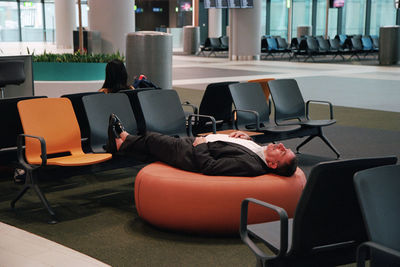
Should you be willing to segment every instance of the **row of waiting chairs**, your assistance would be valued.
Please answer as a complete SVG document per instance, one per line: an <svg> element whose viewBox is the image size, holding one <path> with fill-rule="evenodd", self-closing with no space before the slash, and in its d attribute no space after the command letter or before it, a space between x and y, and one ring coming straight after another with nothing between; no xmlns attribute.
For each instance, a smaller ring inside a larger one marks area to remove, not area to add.
<svg viewBox="0 0 400 267"><path fill-rule="evenodd" d="M319 56L332 56L332 60L339 56L343 61L347 55L349 60L355 57L359 60L361 55L365 57L369 55L376 55L379 50L379 40L377 36L355 36L339 35L332 39L326 39L322 36L306 36L292 39L290 45L288 45L285 39L279 36L263 36L261 42L261 58L267 59L269 56L280 55L282 59L286 54L288 56L289 60L294 59L300 60L301 57L304 57L304 62L310 59L314 61L314 57Z"/></svg>
<svg viewBox="0 0 400 267"><path fill-rule="evenodd" d="M294 80L277 80L268 82L269 89L275 104L275 124L269 120L270 113L269 96L265 96L260 80L250 83L225 82L208 85L197 113L186 116L178 95L175 90L146 89L126 90L116 94L105 94L96 92L65 95L60 98L19 99L14 99L14 113L17 113L17 101L20 115L25 134L39 137L28 137L21 135L18 142L19 161L27 173L27 177L25 187L12 203L13 208L20 197L30 188L34 188L54 221L56 221L54 213L38 186L34 177L37 167L49 165L74 166L85 165L109 160L111 156L106 154L104 146L107 141L107 130L109 114L114 113L121 119L129 133L138 133L146 131L153 131L175 136L185 136L207 132L234 128L249 131L254 131L263 134L257 138L262 142L268 142L298 137L309 136L303 143L298 146L297 150L314 137L319 136L326 142L339 157L339 153L322 134L321 127L334 124L333 115L326 121L312 121L308 119L307 109L309 104L304 103L297 84ZM26 138L26 154L34 154L33 159L23 157L23 142ZM87 157L82 153L94 153L98 156L91 156L83 162L79 163L79 157ZM295 119L298 121L285 126L287 118L278 114L289 114L289 119ZM296 109L287 102L288 97L297 101L292 102L296 106L303 105L301 109ZM280 99L287 104L280 105ZM73 148L69 148L68 144L74 144ZM232 103L236 107L232 111ZM20 109L27 104L25 110ZM281 109L289 109L291 113ZM15 141L17 133L13 133ZM249 119L247 112L252 114ZM290 89L284 91L281 87Z"/></svg>
<svg viewBox="0 0 400 267"><path fill-rule="evenodd" d="M11 118L17 122L15 128L2 131L7 133L8 143L3 145L10 147L17 146L18 160L20 165L26 172L26 179L24 187L11 203L13 209L17 201L32 187L51 216L51 224L57 222L56 215L39 187L36 176L39 168L51 165L68 167L75 166L85 166L109 161L113 157L104 150L107 142L107 131L109 115L114 112L121 119L128 132L136 134L145 131L153 131L174 136L188 136L186 118L176 90L163 90L148 88L146 89L127 90L114 94L106 94L94 92L65 95L59 98L36 97L4 99L0 102L0 106L9 108L8 112L4 110ZM212 117L200 116L203 118L207 117L212 121Z"/></svg>
<svg viewBox="0 0 400 267"><path fill-rule="evenodd" d="M229 37L227 36L222 36L220 37L209 37L206 39L204 44L200 46L200 50L199 51L196 55L201 55L205 56L207 51L208 53L207 57L209 57L214 54L214 56L218 55L215 53L221 53L228 52L229 50Z"/></svg>

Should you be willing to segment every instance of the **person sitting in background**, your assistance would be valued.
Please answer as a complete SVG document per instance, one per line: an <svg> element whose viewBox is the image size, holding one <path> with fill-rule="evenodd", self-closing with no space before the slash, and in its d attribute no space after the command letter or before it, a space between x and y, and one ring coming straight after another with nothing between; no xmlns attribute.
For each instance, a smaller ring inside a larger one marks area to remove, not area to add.
<svg viewBox="0 0 400 267"><path fill-rule="evenodd" d="M201 173L208 175L251 176L256 176L268 173L273 173L284 176L292 176L296 170L297 166L297 159L294 153L282 144L269 144L266 146L261 146L254 142L248 135L243 132L238 131L234 132L229 135L217 134L211 134L205 137L184 137L178 138L153 132L146 132L140 135L132 135L125 131L119 119L115 114L111 114L109 119L108 136L108 141L106 147L107 152L124 156L131 156L142 161L157 160L183 170Z"/></svg>
<svg viewBox="0 0 400 267"><path fill-rule="evenodd" d="M130 85L127 84L127 80L128 76L125 65L124 64L121 60L115 59L106 64L106 75L104 83L102 87L99 91L99 92L110 93L116 93L122 90L130 89L134 89L134 87Z"/></svg>

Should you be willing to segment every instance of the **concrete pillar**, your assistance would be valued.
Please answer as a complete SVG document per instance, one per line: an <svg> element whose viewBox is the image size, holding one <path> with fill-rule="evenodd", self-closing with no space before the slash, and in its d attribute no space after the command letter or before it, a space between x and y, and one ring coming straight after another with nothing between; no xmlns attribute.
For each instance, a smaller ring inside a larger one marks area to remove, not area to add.
<svg viewBox="0 0 400 267"><path fill-rule="evenodd" d="M151 31L138 31L140 32L129 33L126 38L126 66L128 74L128 84L132 83L135 76L143 74L156 85L163 89L172 89L172 35L167 33Z"/></svg>
<svg viewBox="0 0 400 267"><path fill-rule="evenodd" d="M222 9L213 8L209 8L208 11L208 37L218 37L222 36Z"/></svg>
<svg viewBox="0 0 400 267"><path fill-rule="evenodd" d="M102 42L102 52L108 54L113 53L118 51L122 54L124 54L126 50L126 35L131 32L135 32L135 15L134 8L135 0L117 0L112 1L108 0L88 0L88 4L89 8L88 17L89 30L94 31L100 31Z"/></svg>
<svg viewBox="0 0 400 267"><path fill-rule="evenodd" d="M73 32L76 28L75 0L55 0L55 15L56 37L56 44L57 48L64 49L69 49L73 48Z"/></svg>
<svg viewBox="0 0 400 267"><path fill-rule="evenodd" d="M261 44L261 0L254 0L253 2L254 8L238 9L229 9L230 35L229 33L230 39L229 56L231 60L259 60L260 56Z"/></svg>

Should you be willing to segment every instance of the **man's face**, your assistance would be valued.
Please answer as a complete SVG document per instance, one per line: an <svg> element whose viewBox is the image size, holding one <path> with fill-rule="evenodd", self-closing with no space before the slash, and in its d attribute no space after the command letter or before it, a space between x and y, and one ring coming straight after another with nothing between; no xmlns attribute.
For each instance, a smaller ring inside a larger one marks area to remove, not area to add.
<svg viewBox="0 0 400 267"><path fill-rule="evenodd" d="M267 145L266 149L265 150L265 155L268 166L272 168L276 168L286 163L287 163L295 157L295 155L292 150L285 147L282 143L276 144L270 143L272 144Z"/></svg>

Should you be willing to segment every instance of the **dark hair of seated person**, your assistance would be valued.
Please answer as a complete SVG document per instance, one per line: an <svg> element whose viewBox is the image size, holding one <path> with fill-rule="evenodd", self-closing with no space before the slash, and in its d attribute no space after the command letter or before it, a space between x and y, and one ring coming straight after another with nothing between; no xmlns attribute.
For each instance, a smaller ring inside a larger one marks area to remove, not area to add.
<svg viewBox="0 0 400 267"><path fill-rule="evenodd" d="M133 89L133 87L128 85L127 82L128 75L124 64L121 60L115 59L107 63L106 68L106 75L104 83L102 87L103 88L98 91L106 93L116 93L121 90L129 89Z"/></svg>
<svg viewBox="0 0 400 267"><path fill-rule="evenodd" d="M280 165L280 166L273 170L273 173L283 176L289 177L293 175L294 174L296 170L298 165L298 161L297 157L293 157L292 159L285 164Z"/></svg>

